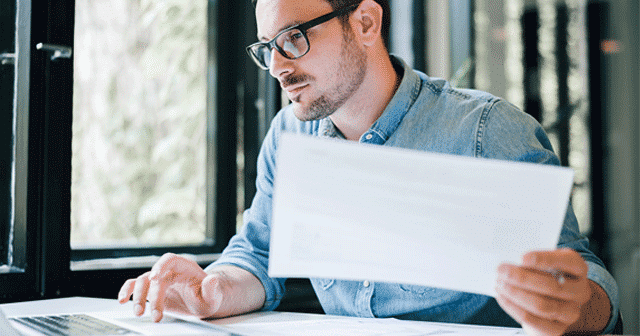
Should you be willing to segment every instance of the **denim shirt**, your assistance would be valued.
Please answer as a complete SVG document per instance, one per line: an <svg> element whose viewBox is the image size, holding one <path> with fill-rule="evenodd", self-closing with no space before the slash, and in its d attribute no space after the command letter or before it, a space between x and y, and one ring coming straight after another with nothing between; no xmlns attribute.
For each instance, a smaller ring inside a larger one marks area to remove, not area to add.
<svg viewBox="0 0 640 336"><path fill-rule="evenodd" d="M559 161L543 129L534 119L506 101L484 92L452 88L445 80L431 78L410 68L400 59L391 57L396 71L403 76L399 87L381 116L358 141L365 143L476 157L559 165ZM501 309L492 297L476 294L412 285L326 279L310 279L325 313L332 314L365 317L393 317L404 319L506 326L519 326L516 322ZM222 264L231 264L252 272L262 283L267 294L263 310L276 309L285 292L284 279L267 276L274 178L277 165L276 158L279 137L284 132L293 132L325 137L343 137L330 119L301 122L294 115L290 105L276 115L262 145L258 161L257 191L250 208L245 211L243 228L232 239L220 258L206 269ZM617 320L619 306L617 285L602 263L588 248L588 240L580 235L577 220L570 205L567 211L558 246L571 248L579 252L589 265L588 277L600 285L608 295L612 306L612 316L605 332L611 331Z"/></svg>

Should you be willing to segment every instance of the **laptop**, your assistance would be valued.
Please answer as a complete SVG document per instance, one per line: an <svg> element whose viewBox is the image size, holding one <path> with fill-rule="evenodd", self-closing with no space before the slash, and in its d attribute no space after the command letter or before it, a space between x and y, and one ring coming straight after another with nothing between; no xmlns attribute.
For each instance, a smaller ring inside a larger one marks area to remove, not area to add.
<svg viewBox="0 0 640 336"><path fill-rule="evenodd" d="M111 310L93 311L89 308L86 312L76 310L82 306L82 297L75 301L72 299L65 301L61 301L75 306L75 313L68 307L61 307L62 312L58 313L44 312L36 308L37 301L29 303L21 303L26 305L33 304L34 309L32 315L27 311L14 311L5 308L6 312L0 307L0 334L9 336L28 335L48 336L69 335L215 335L228 336L237 335L221 326L201 321L196 318L192 318L166 312L163 319L160 323L154 323L148 314L141 317L136 317L131 310L124 307Z"/></svg>

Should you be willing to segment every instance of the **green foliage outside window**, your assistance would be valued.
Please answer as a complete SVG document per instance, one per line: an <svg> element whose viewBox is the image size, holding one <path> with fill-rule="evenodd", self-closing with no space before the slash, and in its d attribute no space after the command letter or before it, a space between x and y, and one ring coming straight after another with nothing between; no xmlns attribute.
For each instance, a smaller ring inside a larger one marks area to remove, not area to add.
<svg viewBox="0 0 640 336"><path fill-rule="evenodd" d="M74 63L74 104L72 176L72 247L137 245L146 246L197 244L205 239L206 92L207 14L207 1L161 0L76 0Z"/></svg>

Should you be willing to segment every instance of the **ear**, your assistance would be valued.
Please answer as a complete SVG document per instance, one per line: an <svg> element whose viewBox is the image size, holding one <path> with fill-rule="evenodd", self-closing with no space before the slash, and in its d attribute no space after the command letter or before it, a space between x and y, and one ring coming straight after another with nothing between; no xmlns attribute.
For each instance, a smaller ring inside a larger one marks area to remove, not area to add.
<svg viewBox="0 0 640 336"><path fill-rule="evenodd" d="M363 0L352 16L352 23L355 34L359 36L361 42L366 46L373 46L375 42L382 39L381 33L383 10L379 4L372 0Z"/></svg>

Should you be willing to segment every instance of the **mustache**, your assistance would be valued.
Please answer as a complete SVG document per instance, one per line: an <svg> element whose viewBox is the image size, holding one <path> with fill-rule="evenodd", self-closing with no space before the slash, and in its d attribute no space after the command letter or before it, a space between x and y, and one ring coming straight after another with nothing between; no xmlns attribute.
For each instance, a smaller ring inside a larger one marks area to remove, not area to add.
<svg viewBox="0 0 640 336"><path fill-rule="evenodd" d="M281 85L284 87L297 84L303 82L308 81L313 79L313 77L305 74L301 74L303 75L292 75L285 77L281 83Z"/></svg>

